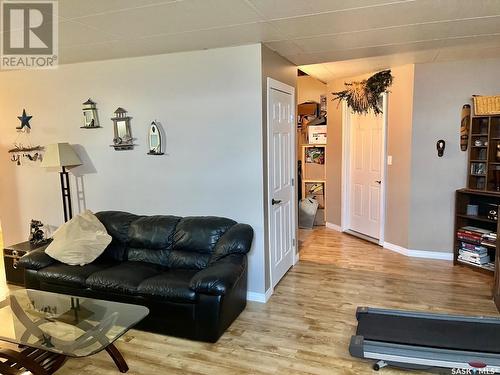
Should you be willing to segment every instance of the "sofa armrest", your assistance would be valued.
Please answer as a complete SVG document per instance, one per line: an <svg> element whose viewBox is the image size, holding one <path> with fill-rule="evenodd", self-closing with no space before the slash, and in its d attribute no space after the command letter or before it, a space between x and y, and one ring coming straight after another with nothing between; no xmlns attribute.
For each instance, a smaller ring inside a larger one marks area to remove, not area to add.
<svg viewBox="0 0 500 375"><path fill-rule="evenodd" d="M39 249L32 251L20 258L17 264L17 266L22 268L34 270L39 270L57 262L57 261L46 254L44 249Z"/></svg>
<svg viewBox="0 0 500 375"><path fill-rule="evenodd" d="M250 250L252 243L254 234L253 229L250 225L238 223L230 228L219 240L210 259L210 265L231 254L247 254Z"/></svg>
<svg viewBox="0 0 500 375"><path fill-rule="evenodd" d="M244 273L247 266L247 259L245 254L231 254L213 263L208 267L200 271L193 276L190 282L190 288L195 292L204 294L221 296L226 294L233 288Z"/></svg>

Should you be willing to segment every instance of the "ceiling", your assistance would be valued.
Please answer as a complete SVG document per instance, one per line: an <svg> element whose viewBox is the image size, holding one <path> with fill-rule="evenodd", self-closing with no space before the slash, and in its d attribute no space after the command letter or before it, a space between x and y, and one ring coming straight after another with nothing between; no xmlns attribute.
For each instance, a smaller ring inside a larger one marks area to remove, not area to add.
<svg viewBox="0 0 500 375"><path fill-rule="evenodd" d="M378 71L392 67L410 64L464 60L474 58L496 58L500 57L500 43L481 43L469 45L465 44L460 46L400 53L342 61L338 61L316 64L300 66L300 69L309 75L314 77L326 83L336 79L361 75Z"/></svg>
<svg viewBox="0 0 500 375"><path fill-rule="evenodd" d="M391 61L433 61L440 58L460 58L462 49L468 50L467 56L480 56L485 51L498 53L500 45L500 0L118 0L59 0L59 16L60 62L67 63L203 49L262 42L297 65L342 61L338 68L355 70L367 67L360 59L369 59L374 65L381 66ZM344 75L338 71L335 64L323 64L319 69L324 80ZM353 66L345 60L357 59Z"/></svg>

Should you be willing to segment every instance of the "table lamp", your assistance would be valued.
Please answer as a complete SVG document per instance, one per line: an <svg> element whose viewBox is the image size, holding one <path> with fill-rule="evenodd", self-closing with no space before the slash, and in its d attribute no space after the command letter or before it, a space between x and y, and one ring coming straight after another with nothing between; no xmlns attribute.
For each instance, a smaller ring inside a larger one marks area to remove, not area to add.
<svg viewBox="0 0 500 375"><path fill-rule="evenodd" d="M72 210L69 177L66 167L78 166L82 164L81 160L69 143L57 143L46 146L43 159L41 166L45 168L62 167L62 171L60 172L60 178L64 215L65 223L72 218Z"/></svg>

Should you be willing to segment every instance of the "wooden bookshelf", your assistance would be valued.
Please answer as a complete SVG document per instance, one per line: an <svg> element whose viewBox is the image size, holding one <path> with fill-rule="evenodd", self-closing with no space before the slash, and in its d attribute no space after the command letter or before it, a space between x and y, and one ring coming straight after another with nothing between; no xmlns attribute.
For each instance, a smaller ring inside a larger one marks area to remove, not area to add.
<svg viewBox="0 0 500 375"><path fill-rule="evenodd" d="M494 115L490 116L472 116L469 142L469 155L467 167L467 172L468 176L467 183L468 188L473 190L499 192L500 194L500 115Z"/></svg>
<svg viewBox="0 0 500 375"><path fill-rule="evenodd" d="M494 268L468 263L458 259L459 251L461 242L466 242L457 238L457 231L464 226L472 226L483 229L490 230L494 232L499 233L498 221L488 218L488 212L492 209L497 208L500 204L500 194L492 192L482 191L467 189L456 190L455 210L454 243L454 264L468 267L481 272L492 275L495 273ZM495 246L488 244L480 244L487 248L491 260L497 265L499 253L498 244ZM467 204L478 205L478 215L467 215Z"/></svg>

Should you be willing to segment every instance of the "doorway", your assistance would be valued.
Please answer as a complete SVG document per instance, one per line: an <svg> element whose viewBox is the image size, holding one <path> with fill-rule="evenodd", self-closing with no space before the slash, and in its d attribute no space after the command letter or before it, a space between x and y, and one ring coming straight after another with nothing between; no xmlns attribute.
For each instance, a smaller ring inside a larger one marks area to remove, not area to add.
<svg viewBox="0 0 500 375"><path fill-rule="evenodd" d="M268 145L267 149L268 161L268 199L269 227L270 271L271 285L273 289L290 268L296 263L296 205L295 180L295 88L270 78L267 78L267 125L268 131L267 135Z"/></svg>
<svg viewBox="0 0 500 375"><path fill-rule="evenodd" d="M372 113L365 115L353 114L344 102L342 110L343 126L343 169L342 176L343 180L342 193L342 230L349 233L373 242L383 245L384 241L385 211L385 189L387 156L386 155L387 109L387 94L383 94L382 98L383 104L383 113L377 116Z"/></svg>

